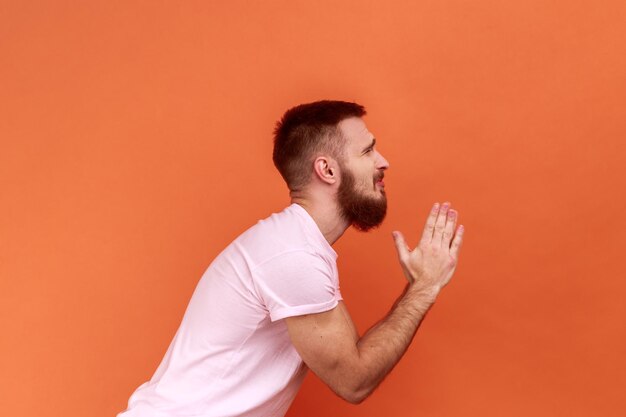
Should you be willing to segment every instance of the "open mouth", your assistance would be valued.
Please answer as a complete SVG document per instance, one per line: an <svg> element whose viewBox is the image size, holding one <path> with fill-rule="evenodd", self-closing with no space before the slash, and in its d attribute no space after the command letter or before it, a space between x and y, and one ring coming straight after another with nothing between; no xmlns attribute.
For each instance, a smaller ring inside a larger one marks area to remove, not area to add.
<svg viewBox="0 0 626 417"><path fill-rule="evenodd" d="M376 176L374 180L375 184L380 186L383 187L384 187L384 183L383 179L384 177L384 173L381 172L378 176Z"/></svg>

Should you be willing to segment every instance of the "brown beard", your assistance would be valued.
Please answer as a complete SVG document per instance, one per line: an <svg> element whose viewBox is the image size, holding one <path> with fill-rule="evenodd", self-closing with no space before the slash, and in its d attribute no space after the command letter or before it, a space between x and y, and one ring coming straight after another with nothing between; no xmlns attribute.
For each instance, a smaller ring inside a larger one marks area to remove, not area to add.
<svg viewBox="0 0 626 417"><path fill-rule="evenodd" d="M385 217L387 208L387 200L384 190L382 190L382 198L376 198L361 194L355 187L355 177L346 167L342 167L342 176L337 195L342 217L358 230L365 232L380 225L383 221ZM377 179L382 179L382 174Z"/></svg>

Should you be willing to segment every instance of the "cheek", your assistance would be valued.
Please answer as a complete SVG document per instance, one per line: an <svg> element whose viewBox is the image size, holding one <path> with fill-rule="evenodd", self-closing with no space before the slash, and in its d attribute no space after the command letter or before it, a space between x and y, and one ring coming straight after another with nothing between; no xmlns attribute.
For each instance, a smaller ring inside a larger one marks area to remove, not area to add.
<svg viewBox="0 0 626 417"><path fill-rule="evenodd" d="M363 173L360 177L360 181L358 181L359 184L362 189L370 189L375 185L374 182L374 176L367 173Z"/></svg>
<svg viewBox="0 0 626 417"><path fill-rule="evenodd" d="M375 171L370 164L363 163L353 165L351 171L354 178L354 188L364 191L368 191L372 189L375 184L374 183Z"/></svg>

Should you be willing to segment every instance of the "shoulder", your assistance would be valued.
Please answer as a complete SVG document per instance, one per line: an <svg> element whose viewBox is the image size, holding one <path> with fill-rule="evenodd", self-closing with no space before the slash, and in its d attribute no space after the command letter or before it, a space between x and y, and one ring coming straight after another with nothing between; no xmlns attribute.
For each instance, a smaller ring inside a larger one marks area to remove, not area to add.
<svg viewBox="0 0 626 417"><path fill-rule="evenodd" d="M294 204L279 212L271 215L259 221L239 236L233 243L251 257L254 264L259 265L275 258L284 257L288 258L301 256L305 257L309 254L315 254L321 252L316 245L315 236L311 234L310 226L304 216Z"/></svg>

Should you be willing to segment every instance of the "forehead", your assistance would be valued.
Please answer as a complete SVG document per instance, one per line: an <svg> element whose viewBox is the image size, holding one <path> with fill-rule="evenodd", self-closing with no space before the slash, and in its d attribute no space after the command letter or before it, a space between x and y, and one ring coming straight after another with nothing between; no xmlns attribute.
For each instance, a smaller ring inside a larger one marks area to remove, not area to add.
<svg viewBox="0 0 626 417"><path fill-rule="evenodd" d="M342 132L347 141L347 151L359 151L370 144L374 138L374 135L370 132L362 119L356 117L352 117L341 121L338 125L339 128Z"/></svg>

